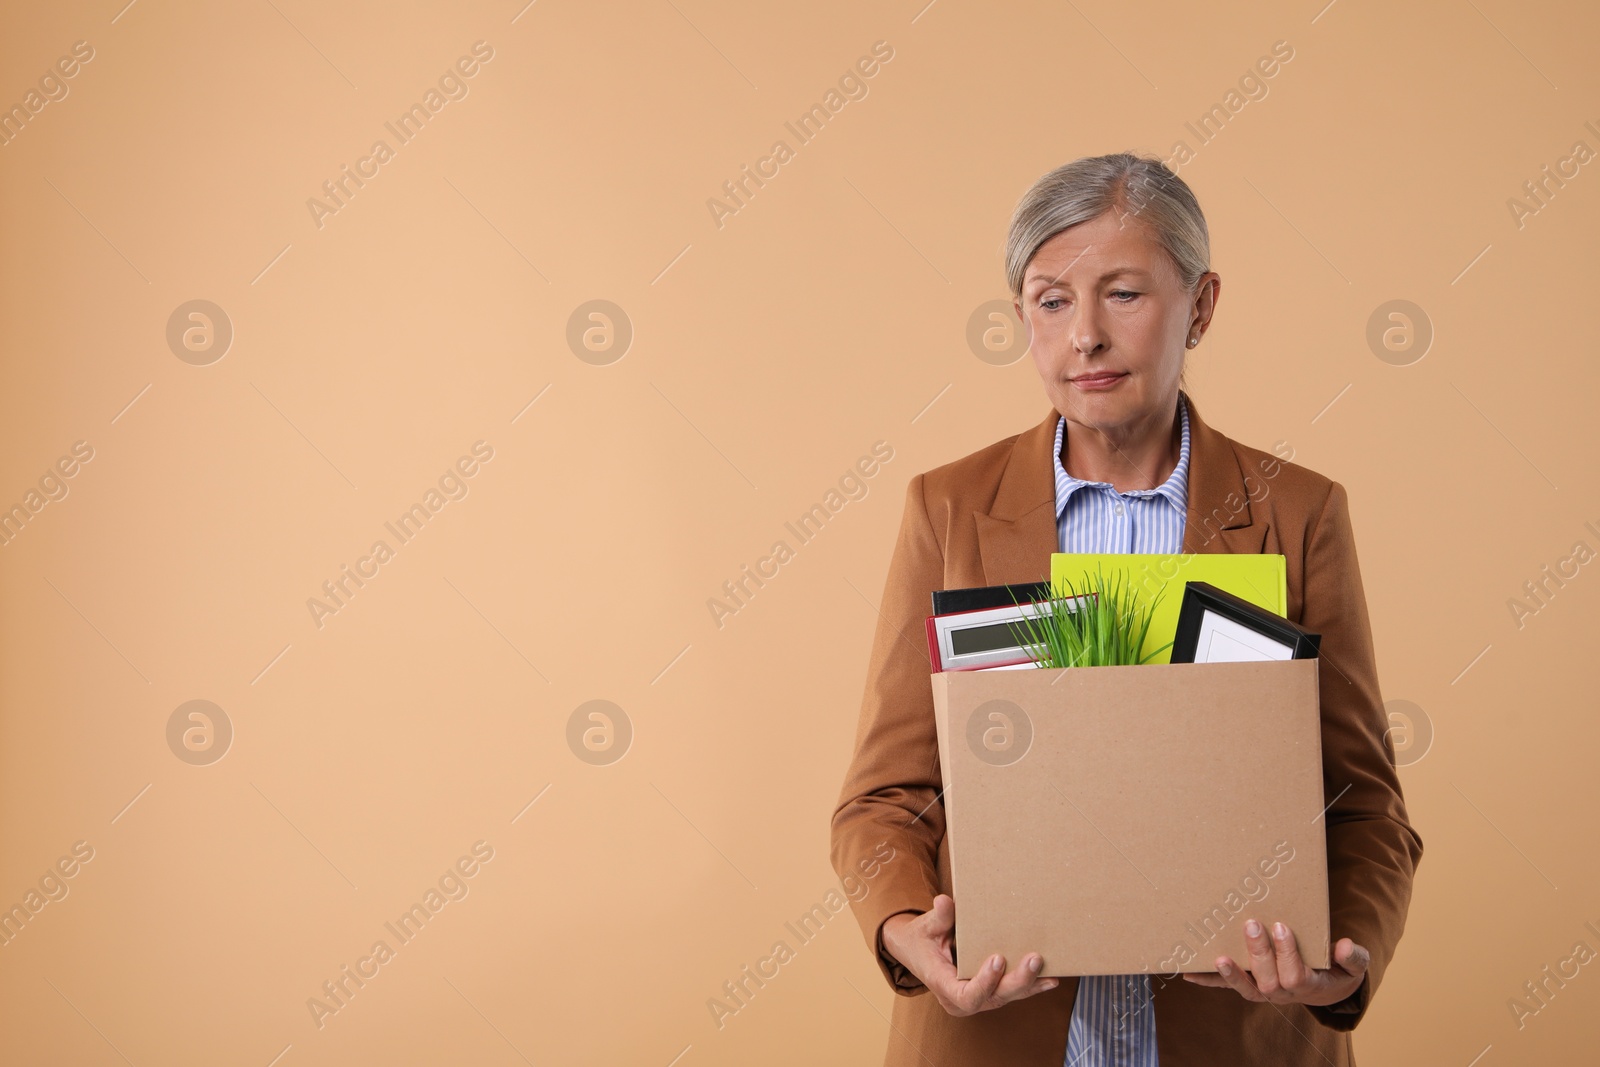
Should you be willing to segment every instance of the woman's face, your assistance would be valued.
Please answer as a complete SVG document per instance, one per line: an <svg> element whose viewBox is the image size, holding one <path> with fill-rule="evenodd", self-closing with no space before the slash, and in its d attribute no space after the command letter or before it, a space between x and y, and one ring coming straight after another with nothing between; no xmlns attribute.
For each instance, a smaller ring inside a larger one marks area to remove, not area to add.
<svg viewBox="0 0 1600 1067"><path fill-rule="evenodd" d="M1189 336L1200 336L1209 321L1220 282L1215 272L1204 275L1194 293L1183 290L1172 260L1137 218L1111 210L1094 219L1069 227L1043 244L1028 265L1017 310L1026 331L1032 356L1052 404L1069 423L1095 428L1118 440L1158 427L1173 413Z"/></svg>

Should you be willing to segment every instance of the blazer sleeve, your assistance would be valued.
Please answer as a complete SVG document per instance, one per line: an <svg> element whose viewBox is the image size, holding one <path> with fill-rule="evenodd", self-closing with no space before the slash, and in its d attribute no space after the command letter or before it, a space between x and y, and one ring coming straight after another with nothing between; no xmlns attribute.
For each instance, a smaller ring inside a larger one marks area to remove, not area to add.
<svg viewBox="0 0 1600 1067"><path fill-rule="evenodd" d="M832 820L831 859L841 879L880 866L867 894L851 907L887 981L900 994L926 993L926 987L882 948L881 931L884 921L896 913L929 911L939 890L937 864L945 828L941 777L925 632L931 590L943 588L944 556L926 509L923 474L918 473L908 484L902 521L881 600L852 756Z"/></svg>
<svg viewBox="0 0 1600 1067"><path fill-rule="evenodd" d="M1379 986L1403 931L1423 843L1407 816L1378 682L1368 611L1359 569L1345 488L1333 481L1319 516L1311 526L1305 546L1301 626L1321 634L1319 684L1325 796L1331 800L1325 816L1331 931L1334 941L1347 936L1371 953L1366 979L1351 998L1336 1005L1308 1008L1317 1021L1338 1031L1352 1030L1359 1023Z"/></svg>

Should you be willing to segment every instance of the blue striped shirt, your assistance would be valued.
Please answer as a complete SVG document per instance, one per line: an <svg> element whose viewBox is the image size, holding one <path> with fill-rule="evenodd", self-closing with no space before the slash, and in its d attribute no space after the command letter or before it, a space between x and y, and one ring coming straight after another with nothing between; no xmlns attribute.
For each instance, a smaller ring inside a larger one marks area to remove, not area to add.
<svg viewBox="0 0 1600 1067"><path fill-rule="evenodd" d="M1060 460L1067 422L1058 418L1054 459L1058 541L1062 552L1129 553L1173 553L1181 551L1186 517L1190 432L1186 399L1180 391L1181 439L1179 461L1169 477L1157 488L1120 493L1108 483L1083 481L1067 474ZM1080 978L1069 1031L1064 1067L1158 1067L1155 1021L1148 975L1093 975Z"/></svg>

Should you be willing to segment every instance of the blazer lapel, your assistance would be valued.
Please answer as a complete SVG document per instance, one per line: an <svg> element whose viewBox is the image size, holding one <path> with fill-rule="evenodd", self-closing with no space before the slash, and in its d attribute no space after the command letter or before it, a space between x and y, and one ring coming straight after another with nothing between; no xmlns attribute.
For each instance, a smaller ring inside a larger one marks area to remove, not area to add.
<svg viewBox="0 0 1600 1067"><path fill-rule="evenodd" d="M1049 556L1058 549L1053 462L1052 458L1058 415L1054 408L1033 428L1021 434L1015 442L989 513L974 512L985 584L994 585L1049 580Z"/></svg>
<svg viewBox="0 0 1600 1067"><path fill-rule="evenodd" d="M1049 580L1049 554L1060 550L1056 523L1053 451L1058 414L1053 408L1037 425L1017 438L989 513L974 512L985 584L992 585ZM1267 523L1254 521L1242 471L1229 439L1203 422L1191 397L1185 391L1190 421L1190 461L1183 552L1260 553L1266 541Z"/></svg>
<svg viewBox="0 0 1600 1067"><path fill-rule="evenodd" d="M1183 553L1205 552L1256 554L1263 552L1269 525L1266 521L1255 521L1239 459L1229 438L1207 425L1201 418L1191 397L1185 392L1189 407L1191 448L1185 529L1182 545Z"/></svg>

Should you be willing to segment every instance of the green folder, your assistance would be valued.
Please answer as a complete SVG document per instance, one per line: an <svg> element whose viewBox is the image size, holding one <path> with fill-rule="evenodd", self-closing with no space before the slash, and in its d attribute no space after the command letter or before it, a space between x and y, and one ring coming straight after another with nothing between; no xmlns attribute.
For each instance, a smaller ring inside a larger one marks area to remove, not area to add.
<svg viewBox="0 0 1600 1067"><path fill-rule="evenodd" d="M1102 572L1108 582L1118 577L1135 592L1141 605L1148 606L1160 592L1141 656L1174 640L1185 584L1190 580L1206 582L1287 618L1286 559L1280 554L1191 553L1187 554L1051 553L1050 578L1053 587L1063 594L1068 580L1079 593ZM1169 647L1151 657L1149 663L1170 663Z"/></svg>

